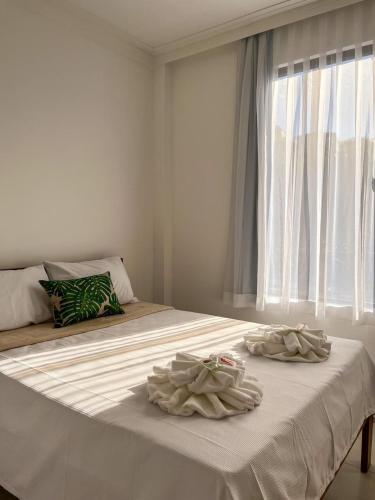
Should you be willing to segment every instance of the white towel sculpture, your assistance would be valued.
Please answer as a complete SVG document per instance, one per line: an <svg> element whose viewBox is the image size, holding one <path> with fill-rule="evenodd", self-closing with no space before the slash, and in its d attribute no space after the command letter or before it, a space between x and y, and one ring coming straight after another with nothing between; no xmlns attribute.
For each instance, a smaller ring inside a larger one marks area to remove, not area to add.
<svg viewBox="0 0 375 500"><path fill-rule="evenodd" d="M163 410L173 415L190 416L196 412L207 418L218 419L247 412L260 404L262 397L262 392L256 378L245 375L245 368L243 362L229 354L223 354L211 355L206 359L184 353L177 353L175 358L167 368L153 367L154 374L148 377L147 389L150 401L158 405Z"/></svg>
<svg viewBox="0 0 375 500"><path fill-rule="evenodd" d="M284 361L305 362L318 362L325 361L329 356L331 347L331 343L327 342L327 337L322 330L314 330L310 329L304 324L299 324L295 327L291 327L284 325L275 325L260 327L244 337L245 343L251 354L255 355L259 355Z"/></svg>

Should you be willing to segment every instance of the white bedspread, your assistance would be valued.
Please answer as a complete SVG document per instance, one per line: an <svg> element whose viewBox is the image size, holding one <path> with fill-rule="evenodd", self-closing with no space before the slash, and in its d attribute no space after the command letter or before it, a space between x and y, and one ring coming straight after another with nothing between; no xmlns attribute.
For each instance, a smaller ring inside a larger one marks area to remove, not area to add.
<svg viewBox="0 0 375 500"><path fill-rule="evenodd" d="M332 353L326 362L315 364L279 363L267 358L250 356L243 343L243 336L253 325L242 323L234 327L230 321L206 315L170 310L101 330L0 353L0 483L23 500L298 500L319 498L337 470L365 417L375 412L375 370L362 344L356 341L332 338ZM155 364L162 365L171 360L178 350L205 356L211 352L234 350L245 362L250 373L258 378L264 391L262 404L251 412L223 420L213 421L198 416L182 417L168 415L148 401L145 386L146 379ZM178 332L192 331L192 337L176 339ZM206 334L194 335L195 329L207 326ZM160 340L147 344L148 339Z"/></svg>

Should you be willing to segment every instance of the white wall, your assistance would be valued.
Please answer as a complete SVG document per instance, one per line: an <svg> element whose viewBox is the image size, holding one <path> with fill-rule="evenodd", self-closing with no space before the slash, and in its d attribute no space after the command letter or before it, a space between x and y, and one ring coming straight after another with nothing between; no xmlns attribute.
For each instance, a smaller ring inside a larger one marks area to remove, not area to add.
<svg viewBox="0 0 375 500"><path fill-rule="evenodd" d="M229 223L236 74L237 43L219 49L185 59L173 64L172 73L172 129L173 193L173 304L179 308L215 314L264 323L279 322L289 323L306 322L312 326L321 325L329 335L357 338L364 342L375 361L375 327L358 326L354 328L349 321L338 320L316 321L314 317L309 315L289 317L282 315L257 312L253 309L235 309L223 304L222 295Z"/></svg>
<svg viewBox="0 0 375 500"><path fill-rule="evenodd" d="M179 61L173 64L172 73L172 125L173 207L173 305L182 308L216 313L221 311L221 297L229 217L233 133L237 44L232 44L221 48Z"/></svg>
<svg viewBox="0 0 375 500"><path fill-rule="evenodd" d="M72 27L24 7L22 1L0 0L0 268L26 265L48 259L83 259L115 254L124 256L137 296L152 299L153 251L152 190L152 96L153 75L150 67L104 47Z"/></svg>

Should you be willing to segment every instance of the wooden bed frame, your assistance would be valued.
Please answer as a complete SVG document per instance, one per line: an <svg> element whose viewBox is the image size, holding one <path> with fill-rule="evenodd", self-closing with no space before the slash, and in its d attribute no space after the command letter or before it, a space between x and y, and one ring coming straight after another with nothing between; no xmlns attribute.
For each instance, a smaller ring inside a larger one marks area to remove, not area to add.
<svg viewBox="0 0 375 500"><path fill-rule="evenodd" d="M361 462L360 469L362 473L367 473L371 465L372 443L373 427L374 419L374 415L370 415L364 422L352 444L348 452L344 458L336 472L334 477L327 487L322 496L320 500L323 500L328 490L334 481L338 473L346 459L358 437L362 431L361 454Z"/></svg>
<svg viewBox="0 0 375 500"><path fill-rule="evenodd" d="M335 476L326 489L320 500L323 500L328 490L334 481L338 472L345 461L349 453L357 439L360 433L362 432L361 457L361 473L367 473L371 465L372 442L373 424L374 420L374 416L369 416L364 422L356 437L351 446L348 453L343 460L340 465L339 469L336 471ZM0 485L0 500L2 499L2 489ZM11 498L17 499L16 497L7 496L6 499Z"/></svg>

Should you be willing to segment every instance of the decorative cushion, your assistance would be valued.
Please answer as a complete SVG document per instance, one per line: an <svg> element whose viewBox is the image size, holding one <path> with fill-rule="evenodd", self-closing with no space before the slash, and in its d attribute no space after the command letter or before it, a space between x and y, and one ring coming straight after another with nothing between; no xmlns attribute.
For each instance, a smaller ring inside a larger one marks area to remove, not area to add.
<svg viewBox="0 0 375 500"><path fill-rule="evenodd" d="M39 282L49 296L53 311L55 327L64 327L72 324L102 316L107 316L117 314L124 314L124 311L120 304L117 296L114 291L109 272L103 274L68 280L40 280Z"/></svg>
<svg viewBox="0 0 375 500"><path fill-rule="evenodd" d="M125 304L131 302L138 302L134 296L130 281L124 265L120 257L116 256L95 260L79 262L44 262L45 269L50 280L66 280L101 274L109 271L115 292L119 300L120 304Z"/></svg>
<svg viewBox="0 0 375 500"><path fill-rule="evenodd" d="M39 280L49 279L42 265L16 270L6 270L0 271L0 331L14 329L33 324L44 322L51 319L51 312L49 307L48 298L43 292L38 284Z"/></svg>

